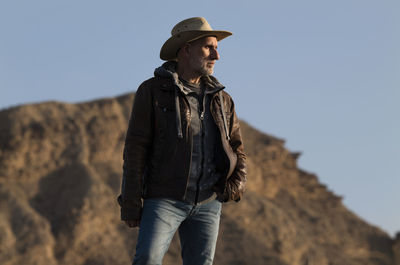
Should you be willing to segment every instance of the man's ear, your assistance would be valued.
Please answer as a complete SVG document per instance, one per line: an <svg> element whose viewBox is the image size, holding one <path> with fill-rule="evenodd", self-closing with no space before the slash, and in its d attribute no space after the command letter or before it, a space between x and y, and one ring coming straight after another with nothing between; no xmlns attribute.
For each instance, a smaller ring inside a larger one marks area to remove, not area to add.
<svg viewBox="0 0 400 265"><path fill-rule="evenodd" d="M184 54L187 55L190 53L191 46L190 48L191 45L188 43L184 44L182 48L181 48Z"/></svg>
<svg viewBox="0 0 400 265"><path fill-rule="evenodd" d="M177 54L178 59L181 58L181 59L189 57L190 50L191 48L189 43L184 44L178 51Z"/></svg>

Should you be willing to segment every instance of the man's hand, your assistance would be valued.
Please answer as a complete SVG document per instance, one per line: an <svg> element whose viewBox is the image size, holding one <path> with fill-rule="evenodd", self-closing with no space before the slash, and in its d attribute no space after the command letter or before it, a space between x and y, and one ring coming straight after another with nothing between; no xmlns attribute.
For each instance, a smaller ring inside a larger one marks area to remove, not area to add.
<svg viewBox="0 0 400 265"><path fill-rule="evenodd" d="M140 220L126 220L125 222L127 226L131 228L136 227L138 227L140 224Z"/></svg>

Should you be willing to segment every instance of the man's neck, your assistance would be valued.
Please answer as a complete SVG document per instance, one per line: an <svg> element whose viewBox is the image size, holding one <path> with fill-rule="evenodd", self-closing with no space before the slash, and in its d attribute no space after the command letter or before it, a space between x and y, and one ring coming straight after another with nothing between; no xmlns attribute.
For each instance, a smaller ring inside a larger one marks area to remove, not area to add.
<svg viewBox="0 0 400 265"><path fill-rule="evenodd" d="M188 71L186 67L183 66L178 63L177 69L177 73L180 78L190 83L194 84L198 84L200 83L201 75L198 74L193 72Z"/></svg>

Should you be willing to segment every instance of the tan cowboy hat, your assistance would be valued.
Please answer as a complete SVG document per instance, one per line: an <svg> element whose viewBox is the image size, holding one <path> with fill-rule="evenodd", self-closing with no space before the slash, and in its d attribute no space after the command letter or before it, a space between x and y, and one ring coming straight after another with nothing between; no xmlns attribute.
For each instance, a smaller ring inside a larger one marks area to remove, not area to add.
<svg viewBox="0 0 400 265"><path fill-rule="evenodd" d="M176 60L178 51L182 46L184 44L201 38L207 36L215 36L217 39L219 41L233 34L228 31L221 31L213 30L205 18L201 17L194 17L182 21L175 25L171 32L171 36L163 45L160 52L160 58L167 61Z"/></svg>

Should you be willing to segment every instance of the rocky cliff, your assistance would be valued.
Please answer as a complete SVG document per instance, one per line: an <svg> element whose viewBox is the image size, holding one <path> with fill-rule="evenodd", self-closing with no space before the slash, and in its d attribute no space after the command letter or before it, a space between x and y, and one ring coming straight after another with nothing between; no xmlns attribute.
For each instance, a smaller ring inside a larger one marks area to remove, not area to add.
<svg viewBox="0 0 400 265"><path fill-rule="evenodd" d="M120 187L122 162L121 157L126 128L134 95L130 94L116 98L99 100L78 104L69 104L53 102L15 107L0 112L0 264L6 265L27 264L69 265L130 264L133 256L137 231L126 227L119 219L119 209L116 200ZM317 177L298 168L295 162L299 155L284 148L284 141L258 131L241 122L249 165L248 190L241 203L229 203L224 206L215 264L288 265L400 265L400 240L391 238L377 227L371 226L344 207L340 199L319 182ZM175 237L163 264L179 264L179 240Z"/></svg>

